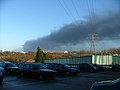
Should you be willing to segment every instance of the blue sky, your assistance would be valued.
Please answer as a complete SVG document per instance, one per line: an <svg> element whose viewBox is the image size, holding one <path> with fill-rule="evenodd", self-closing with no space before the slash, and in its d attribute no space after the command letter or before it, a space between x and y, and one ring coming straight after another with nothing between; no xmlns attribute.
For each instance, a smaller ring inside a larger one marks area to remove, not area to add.
<svg viewBox="0 0 120 90"><path fill-rule="evenodd" d="M119 6L116 2L117 0L116 1L112 0L71 0L0 0L0 43L0 49L4 51L17 51L22 50L22 45L28 40L35 40L35 39L44 37L50 34L56 30L59 30L63 25L72 23L80 20L84 20L85 17L89 16L90 11L94 11L99 14L102 13L101 15L107 11L113 11L117 10ZM62 6L63 4L64 8ZM65 10L66 8L67 12ZM74 6L75 4L75 8ZM75 9L76 6L76 10Z"/></svg>

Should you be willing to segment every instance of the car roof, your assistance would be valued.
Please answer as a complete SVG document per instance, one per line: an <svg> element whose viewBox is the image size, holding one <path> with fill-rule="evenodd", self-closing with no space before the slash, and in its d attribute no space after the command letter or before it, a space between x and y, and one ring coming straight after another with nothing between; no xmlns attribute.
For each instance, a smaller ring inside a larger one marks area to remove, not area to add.
<svg viewBox="0 0 120 90"><path fill-rule="evenodd" d="M7 61L1 61L4 63L11 63L13 62Z"/></svg>

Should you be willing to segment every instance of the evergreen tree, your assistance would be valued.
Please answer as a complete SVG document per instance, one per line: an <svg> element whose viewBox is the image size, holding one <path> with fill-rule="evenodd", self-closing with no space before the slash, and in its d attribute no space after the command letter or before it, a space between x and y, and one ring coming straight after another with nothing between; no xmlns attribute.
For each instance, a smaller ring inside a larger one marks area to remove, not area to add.
<svg viewBox="0 0 120 90"><path fill-rule="evenodd" d="M35 62L42 62L43 64L44 60L44 58L43 54L44 56L43 52L39 46L37 49L37 50Z"/></svg>

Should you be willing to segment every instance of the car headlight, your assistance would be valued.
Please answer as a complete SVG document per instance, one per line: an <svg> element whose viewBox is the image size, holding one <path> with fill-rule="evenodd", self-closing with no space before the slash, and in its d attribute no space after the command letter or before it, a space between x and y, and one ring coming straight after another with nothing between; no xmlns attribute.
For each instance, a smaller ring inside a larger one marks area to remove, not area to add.
<svg viewBox="0 0 120 90"><path fill-rule="evenodd" d="M3 77L3 74L0 70L0 77Z"/></svg>
<svg viewBox="0 0 120 90"><path fill-rule="evenodd" d="M94 69L97 69L95 66Z"/></svg>
<svg viewBox="0 0 120 90"><path fill-rule="evenodd" d="M10 69L10 71L14 71L14 69Z"/></svg>

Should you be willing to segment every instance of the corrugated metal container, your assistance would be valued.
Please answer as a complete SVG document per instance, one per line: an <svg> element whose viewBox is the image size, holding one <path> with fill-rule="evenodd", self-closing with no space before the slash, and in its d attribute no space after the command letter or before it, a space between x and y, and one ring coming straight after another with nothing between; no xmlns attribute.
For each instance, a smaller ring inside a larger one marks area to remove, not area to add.
<svg viewBox="0 0 120 90"><path fill-rule="evenodd" d="M93 63L103 65L114 65L119 64L120 66L120 56L106 55L92 55L94 56L89 56L75 57L60 58L56 59L47 59L46 58L45 63L60 63L64 64L64 63L68 64L72 64L87 63Z"/></svg>
<svg viewBox="0 0 120 90"><path fill-rule="evenodd" d="M92 58L92 63L103 65L112 65L112 55L93 55Z"/></svg>
<svg viewBox="0 0 120 90"><path fill-rule="evenodd" d="M86 56L82 57L71 57L65 58L51 59L47 59L46 58L45 63L60 63L73 64L86 63L91 63L92 61L92 57L90 56Z"/></svg>

